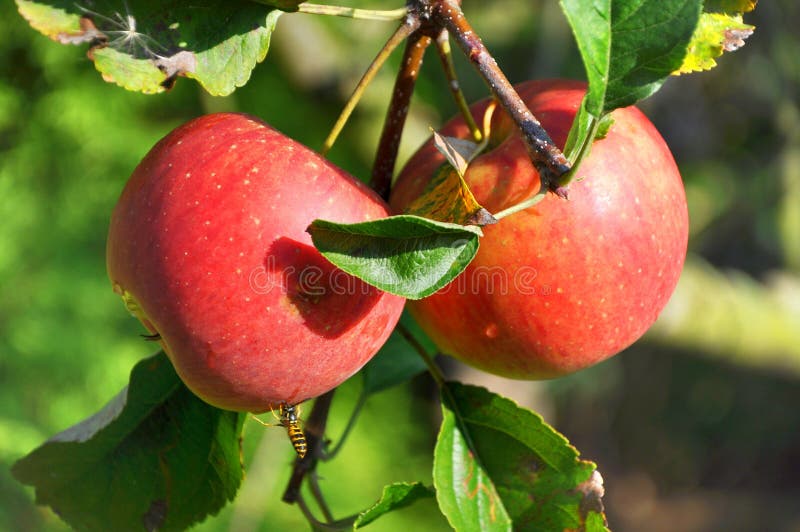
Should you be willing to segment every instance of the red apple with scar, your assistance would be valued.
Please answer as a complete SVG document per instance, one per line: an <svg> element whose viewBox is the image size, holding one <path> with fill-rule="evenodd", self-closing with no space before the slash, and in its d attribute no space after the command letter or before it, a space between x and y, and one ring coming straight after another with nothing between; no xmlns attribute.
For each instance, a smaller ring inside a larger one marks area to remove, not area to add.
<svg viewBox="0 0 800 532"><path fill-rule="evenodd" d="M491 373L522 379L550 378L574 372L612 356L636 341L653 323L674 290L685 260L688 232L687 206L681 178L669 149L650 121L632 106L613 112L614 123L606 137L595 142L570 186L568 201L549 193L539 204L485 227L477 257L455 282L427 299L410 302L410 312L444 352ZM478 202L494 214L537 193L540 180L517 130L506 113L495 112L488 149L470 164L465 178ZM562 146L585 91L585 84L563 80L521 83L516 89L558 146ZM429 141L413 156L399 175L390 202L395 212L400 212L421 194L443 160ZM445 135L468 138L468 129L459 117L442 128ZM472 107L479 122L487 105L486 100Z"/></svg>
<svg viewBox="0 0 800 532"><path fill-rule="evenodd" d="M387 216L387 205L361 183L310 150L254 118L238 114L214 114L195 119L171 132L146 155L128 182L112 214L107 249L107 267L114 289L151 333L157 336L186 386L208 403L229 410L262 412L283 404L293 405L328 391L358 371L380 348L396 324L405 300L375 289L335 268L314 249L306 228L316 217L349 224Z"/></svg>

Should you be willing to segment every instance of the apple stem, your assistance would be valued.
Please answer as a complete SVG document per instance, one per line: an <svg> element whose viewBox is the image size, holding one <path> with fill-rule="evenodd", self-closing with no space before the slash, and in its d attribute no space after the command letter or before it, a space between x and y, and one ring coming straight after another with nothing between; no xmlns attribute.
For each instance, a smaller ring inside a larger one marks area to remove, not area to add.
<svg viewBox="0 0 800 532"><path fill-rule="evenodd" d="M443 27L447 29L486 82L498 101L509 114L520 130L525 141L532 161L541 175L543 188L553 190L559 187L558 179L571 168L569 162L524 103L481 40L468 22L456 0L439 0L434 3L434 19Z"/></svg>
<svg viewBox="0 0 800 532"><path fill-rule="evenodd" d="M503 210L497 213L493 213L492 216L499 221L500 220L510 215L526 209L535 205L544 199L546 190L544 191L540 191L530 198L517 204Z"/></svg>
<svg viewBox="0 0 800 532"><path fill-rule="evenodd" d="M448 30L442 29L437 36L435 40L437 49L449 87L459 110L469 128L474 141L479 144L483 139L483 133L475 121L469 108L469 105L462 91L460 86L452 57Z"/></svg>
<svg viewBox="0 0 800 532"><path fill-rule="evenodd" d="M418 18L409 15L388 40L378 53L365 72L351 95L323 145L321 153L324 157L329 152L361 98L367 87L395 48L412 33L418 28L420 23Z"/></svg>
<svg viewBox="0 0 800 532"><path fill-rule="evenodd" d="M388 199L401 139L408 113L411 98L422 63L425 51L431 42L431 38L416 31L408 39L399 71L397 75L392 95L374 161L370 186L375 191L384 199Z"/></svg>
<svg viewBox="0 0 800 532"><path fill-rule="evenodd" d="M408 10L405 8L400 8L392 10L378 10L362 9L342 6L324 5L303 2L297 6L297 12L310 14L329 15L358 19L388 21L399 20L406 16Z"/></svg>
<svg viewBox="0 0 800 532"><path fill-rule="evenodd" d="M436 364L432 357L425 348L414 336L407 327L405 327L402 323L398 323L395 330L407 341L423 360L427 367L438 388L441 390L446 387L446 380L441 370Z"/></svg>
<svg viewBox="0 0 800 532"><path fill-rule="evenodd" d="M451 388L441 370L435 363L432 356L428 353L426 349L402 323L398 323L395 328L404 338L417 352L426 364L431 375L436 384L443 402L452 410L459 428L469 448L474 451L476 447L466 424L465 419L457 404L453 396ZM478 455L475 454L476 461L480 461Z"/></svg>

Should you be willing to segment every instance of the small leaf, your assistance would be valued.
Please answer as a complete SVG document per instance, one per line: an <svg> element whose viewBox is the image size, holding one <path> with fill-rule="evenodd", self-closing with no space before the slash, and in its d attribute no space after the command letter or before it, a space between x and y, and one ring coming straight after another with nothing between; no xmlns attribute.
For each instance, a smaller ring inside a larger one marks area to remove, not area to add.
<svg viewBox="0 0 800 532"><path fill-rule="evenodd" d="M81 530L182 530L217 512L234 497L244 475L240 457L240 436L244 415L215 408L200 400L183 385L166 356L161 353L137 364L132 372L129 385L103 409L83 422L55 436L13 466L12 473L21 482L36 487L36 503L48 505L73 528Z"/></svg>
<svg viewBox="0 0 800 532"><path fill-rule="evenodd" d="M469 163L480 150L482 146L470 140L453 137L442 136L437 131L432 131L434 147L445 157L447 161L458 173L462 177L464 176Z"/></svg>
<svg viewBox="0 0 800 532"><path fill-rule="evenodd" d="M694 34L687 54L682 65L673 73L677 75L700 71L709 70L717 65L715 59L719 57L725 52L732 52L743 46L746 40L754 31L754 26L743 23L741 15L730 15L718 13L703 13L698 26Z"/></svg>
<svg viewBox="0 0 800 532"><path fill-rule="evenodd" d="M464 178L470 160L482 150L482 146L471 141L452 137L445 137L433 131L433 144L445 157L448 163L442 165L435 176L430 180L422 194L407 207L406 213L444 222L466 225L476 225L481 226L497 223L497 219L476 201Z"/></svg>
<svg viewBox="0 0 800 532"><path fill-rule="evenodd" d="M407 213L438 221L463 225L476 225L480 226L497 223L496 219L476 201L471 191L462 176L453 168L448 165L442 165L436 175L430 181L421 195L412 202L406 209Z"/></svg>
<svg viewBox="0 0 800 532"><path fill-rule="evenodd" d="M270 1L271 7L244 0L198 0L189 4L173 2L109 0L83 3L69 0L16 0L20 14L38 31L59 42L66 44L91 43L89 55L106 81L113 82L127 89L148 93L161 92L171 87L178 75L195 79L212 95L226 95L246 83L254 66L265 58L276 22L282 11L275 8L274 3L295 11L298 2Z"/></svg>
<svg viewBox="0 0 800 532"><path fill-rule="evenodd" d="M387 341L377 354L367 363L361 371L363 380L362 395L367 396L382 391L396 385L407 381L426 370L426 366L423 360L399 331L395 329ZM406 311L401 316L400 323L429 353L436 348Z"/></svg>
<svg viewBox="0 0 800 532"><path fill-rule="evenodd" d="M385 486L381 497L373 507L361 513L354 523L353 528L355 529L363 527L374 521L380 517L392 511L406 507L421 499L433 497L434 493L433 489L425 486L419 482L402 482Z"/></svg>
<svg viewBox="0 0 800 532"><path fill-rule="evenodd" d="M479 519L481 529L506 526L504 516L511 519L516 530L605 530L602 503L602 481L593 463L580 460L578 453L565 438L543 422L540 416L482 388L449 382L443 392L443 422L435 452L434 481L440 506L455 529L469 528L470 519Z"/></svg>
<svg viewBox="0 0 800 532"><path fill-rule="evenodd" d="M423 298L442 288L463 271L476 254L482 233L479 227L440 222L410 215L399 215L368 222L344 224L321 220L314 220L308 229L315 247L332 263L344 271L384 291L411 299Z"/></svg>

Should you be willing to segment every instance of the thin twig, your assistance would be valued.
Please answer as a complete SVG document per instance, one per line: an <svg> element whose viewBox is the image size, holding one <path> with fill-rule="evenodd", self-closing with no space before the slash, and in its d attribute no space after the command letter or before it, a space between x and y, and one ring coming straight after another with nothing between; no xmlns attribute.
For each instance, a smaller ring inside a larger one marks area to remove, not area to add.
<svg viewBox="0 0 800 532"><path fill-rule="evenodd" d="M332 513L330 510L319 485L319 477L315 469L308 476L308 480L309 488L323 515L328 523L332 523L334 520Z"/></svg>
<svg viewBox="0 0 800 532"><path fill-rule="evenodd" d="M343 527L339 525L322 522L317 519L301 495L298 495L296 499L297 504L306 519L312 527L315 530L338 531L347 530L347 527Z"/></svg>
<svg viewBox="0 0 800 532"><path fill-rule="evenodd" d="M481 462L480 457L477 453L477 448L465 423L465 418L463 414L460 410L450 387L439 367L435 363L432 357L425 348L402 323L398 323L396 329L420 356L428 367L430 373L436 384L443 402L449 403L449 406L453 412L457 423L468 446L474 453L474 458L477 462Z"/></svg>
<svg viewBox="0 0 800 532"><path fill-rule="evenodd" d="M398 73L377 150L373 168L370 186L384 199L388 198L402 134L407 117L411 98L422 63L425 51L431 42L431 38L416 32L408 38L400 69Z"/></svg>
<svg viewBox="0 0 800 532"><path fill-rule="evenodd" d="M406 16L405 20L392 35L369 66L351 95L323 145L321 152L324 156L332 147L361 98L367 87L395 48L407 38L419 25L418 17Z"/></svg>
<svg viewBox="0 0 800 532"><path fill-rule="evenodd" d="M298 5L298 12L310 14L329 15L357 19L388 21L399 20L403 18L407 13L407 8L400 8L392 10L375 10L354 8L350 7L315 4L304 2Z"/></svg>
<svg viewBox="0 0 800 532"><path fill-rule="evenodd" d="M327 461L332 460L342 448L344 443L352 430L353 429L366 401L367 395L362 392L359 396L346 425L340 436L336 441L335 446L330 451L326 451L321 458L322 460Z"/></svg>
<svg viewBox="0 0 800 532"><path fill-rule="evenodd" d="M452 57L451 49L449 39L449 33L443 29L439 33L435 40L437 49L449 87L458 108L465 122L469 128L474 141L480 143L483 139L483 135L480 128L475 121L460 86Z"/></svg>
<svg viewBox="0 0 800 532"><path fill-rule="evenodd" d="M495 61L469 23L455 0L438 0L435 4L434 16L437 23L447 29L487 83L497 99L520 129L532 160L542 178L542 184L547 188L558 192L558 178L570 169L569 163L561 151L553 142L522 100Z"/></svg>
<svg viewBox="0 0 800 532"><path fill-rule="evenodd" d="M441 389L445 387L445 378L441 370L436 364L432 357L406 326L399 322L396 324L396 331L407 341L423 360L437 385Z"/></svg>

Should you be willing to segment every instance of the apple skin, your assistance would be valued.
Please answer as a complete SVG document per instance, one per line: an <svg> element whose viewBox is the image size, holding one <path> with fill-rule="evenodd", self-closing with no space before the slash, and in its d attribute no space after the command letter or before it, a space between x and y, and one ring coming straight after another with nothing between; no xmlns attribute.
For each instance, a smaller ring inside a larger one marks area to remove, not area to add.
<svg viewBox="0 0 800 532"><path fill-rule="evenodd" d="M159 333L163 347L184 383L203 400L222 409L262 412L286 403L293 405L331 390L359 370L382 346L398 320L404 304L403 298L382 292L337 269L314 249L306 228L314 218L350 223L382 218L388 215L388 206L367 187L308 148L287 137L257 119L241 114L222 113L204 116L184 124L159 141L135 169L113 212L107 243L107 269L115 290L152 333Z"/></svg>
<svg viewBox="0 0 800 532"><path fill-rule="evenodd" d="M430 297L409 303L410 312L442 351L487 372L518 379L544 379L569 374L610 357L636 341L652 325L676 286L685 258L688 235L688 216L683 184L670 150L649 120L635 107L614 111L614 123L606 138L596 141L569 188L568 201L550 193L537 205L485 227L476 258L455 282ZM493 118L489 149L470 164L465 177L478 202L493 213L518 203L538 191L540 179L510 118L498 109ZM564 80L545 80L518 84L517 91L557 144L562 147L586 88L584 83ZM389 202L395 212L401 212L423 189L444 161L429 141L410 159L398 177ZM444 135L467 138L469 133L461 118L455 118L442 129ZM480 123L488 102L483 100L471 108Z"/></svg>

